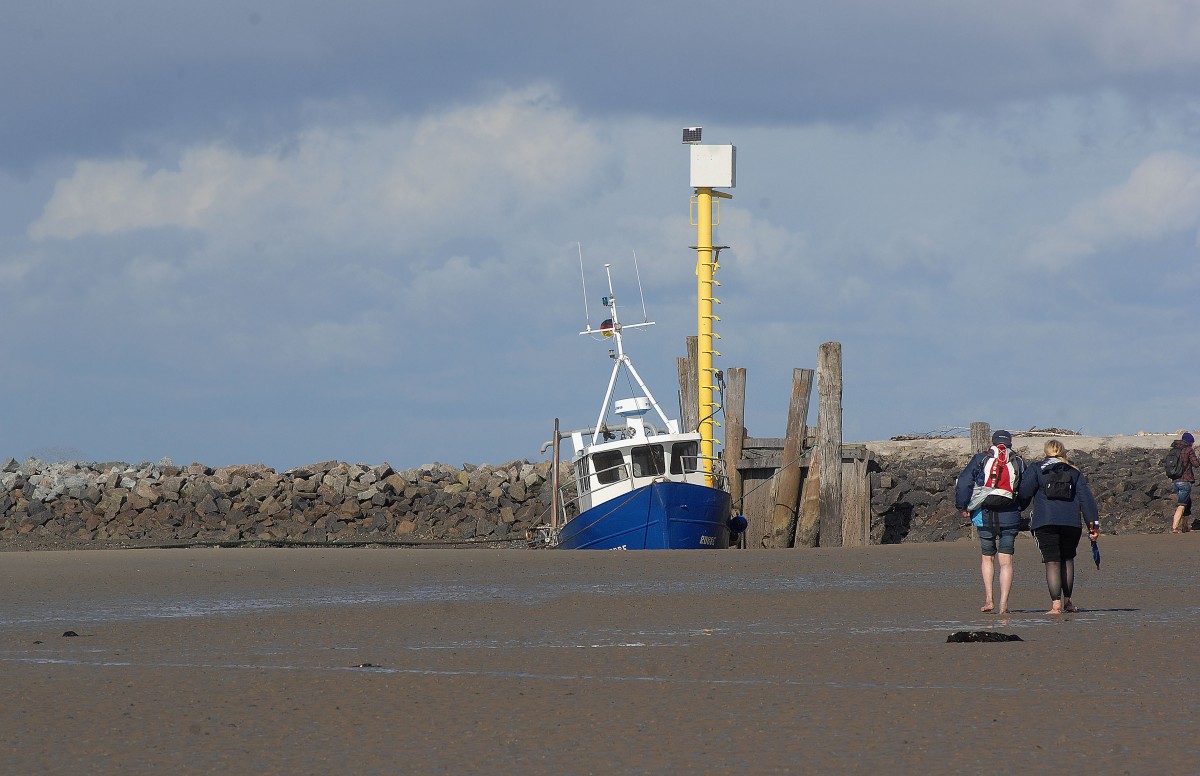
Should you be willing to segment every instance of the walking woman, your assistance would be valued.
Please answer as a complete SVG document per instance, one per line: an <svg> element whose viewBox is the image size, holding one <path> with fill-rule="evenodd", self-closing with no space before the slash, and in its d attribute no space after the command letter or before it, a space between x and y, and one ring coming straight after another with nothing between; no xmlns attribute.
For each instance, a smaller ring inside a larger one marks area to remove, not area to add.
<svg viewBox="0 0 1200 776"><path fill-rule="evenodd" d="M1047 585L1053 603L1048 614L1055 615L1078 611L1072 600L1074 580L1074 561L1082 534L1081 518L1086 522L1090 539L1095 541L1099 534L1097 505L1083 473L1068 461L1063 444L1059 440L1051 439L1044 446L1045 460L1030 466L1023 475L1019 488L1020 504L1034 503L1031 528L1045 564Z"/></svg>
<svg viewBox="0 0 1200 776"><path fill-rule="evenodd" d="M1176 533L1190 531L1190 521L1184 521L1185 516L1191 516L1191 491L1195 482L1195 469L1200 468L1200 463L1194 449L1194 436L1189 432L1185 432L1180 439L1172 442L1172 448L1177 448L1181 450L1180 457L1184 469L1178 478L1173 479L1173 487L1177 500L1177 504L1173 517L1171 532Z"/></svg>

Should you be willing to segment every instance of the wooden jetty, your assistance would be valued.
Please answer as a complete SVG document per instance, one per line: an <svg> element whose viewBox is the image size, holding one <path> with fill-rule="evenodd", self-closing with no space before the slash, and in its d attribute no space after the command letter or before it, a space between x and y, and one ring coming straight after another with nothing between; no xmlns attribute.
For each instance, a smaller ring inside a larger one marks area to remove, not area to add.
<svg viewBox="0 0 1200 776"><path fill-rule="evenodd" d="M751 437L744 428L746 369L733 366L724 377L724 457L735 512L743 514L749 523L738 546L750 549L762 548L864 546L871 542L870 476L874 458L864 445L842 443L842 389L841 344L829 341L818 348L816 369L795 368L784 437ZM699 416L695 398L687 387L694 384L696 344L690 336L686 346L688 356L678 359L682 419L686 427ZM807 425L814 377L819 397L816 428Z"/></svg>

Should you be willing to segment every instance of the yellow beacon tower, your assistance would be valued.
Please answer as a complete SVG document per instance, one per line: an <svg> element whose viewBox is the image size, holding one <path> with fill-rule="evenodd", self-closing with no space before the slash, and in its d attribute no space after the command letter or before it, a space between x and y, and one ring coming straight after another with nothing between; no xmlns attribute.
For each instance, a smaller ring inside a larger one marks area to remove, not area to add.
<svg viewBox="0 0 1200 776"><path fill-rule="evenodd" d="M732 195L716 189L734 189L736 177L736 148L732 145L702 144L702 127L690 127L683 130L683 143L690 146L690 184L695 193L692 199L692 224L697 226L696 263L698 311L698 396L701 442L700 454L709 487L714 487L716 478L712 476L716 455L715 416L720 407L716 397L714 357L720 355L714 346L714 339L720 339L714 330L714 322L720 319L714 312L714 306L720 303L714 294L714 287L719 285L715 278L721 246L713 246L713 227L719 224L719 199L732 199Z"/></svg>

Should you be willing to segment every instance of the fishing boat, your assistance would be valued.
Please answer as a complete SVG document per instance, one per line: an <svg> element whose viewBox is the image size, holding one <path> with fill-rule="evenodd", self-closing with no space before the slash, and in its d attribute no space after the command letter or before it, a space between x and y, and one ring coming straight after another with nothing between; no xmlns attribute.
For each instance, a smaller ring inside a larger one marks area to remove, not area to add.
<svg viewBox="0 0 1200 776"><path fill-rule="evenodd" d="M606 549L610 550L727 548L745 519L730 517L730 497L722 460L706 461L701 457L701 432L680 429L680 420L669 418L636 369L625 345L625 330L654 324L650 322L622 324L612 284L611 265L605 264L609 293L602 301L610 316L596 329L589 325L580 335L591 335L610 345L609 354L614 363L596 423L590 428L555 433L554 441L569 439L573 450L570 462L571 474L564 483L552 483L557 492L554 526L548 537L550 545L562 549ZM635 395L614 399L614 391L624 373L626 385L638 387ZM555 452L555 474L559 469Z"/></svg>
<svg viewBox="0 0 1200 776"><path fill-rule="evenodd" d="M589 428L561 433L556 419L553 444L551 523L543 534L548 545L562 549L717 549L730 547L731 538L746 527L745 517L731 514L731 499L724 461L715 453L717 416L721 409L714 383L720 383L720 371L714 367L714 305L719 303L713 293L721 246L713 246L713 228L719 220L719 200L733 197L716 189L735 186L735 148L731 145L702 145L700 126L683 130L683 144L691 146L692 210L697 231L697 289L696 428L682 428L679 420L669 418L644 382L625 349L624 330L653 325L651 321L623 325L613 290L611 265L605 264L609 294L601 300L610 315L594 330L589 319L583 335L600 335L601 341L612 340L608 354L614 364L595 425ZM569 437L573 446L567 483L559 484L559 442ZM614 400L614 392L623 371L632 395Z"/></svg>

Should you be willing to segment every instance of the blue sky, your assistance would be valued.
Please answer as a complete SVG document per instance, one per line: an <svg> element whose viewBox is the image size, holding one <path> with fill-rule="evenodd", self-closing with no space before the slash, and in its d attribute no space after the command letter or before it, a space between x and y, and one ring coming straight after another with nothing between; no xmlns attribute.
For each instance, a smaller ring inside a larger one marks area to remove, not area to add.
<svg viewBox="0 0 1200 776"><path fill-rule="evenodd" d="M628 348L662 403L675 406L675 362L694 327L694 229L689 223L688 157L679 129L703 124L706 141L738 145L737 189L721 209L720 367L748 368L747 426L754 436L782 435L793 367L812 367L822 341L843 343L845 438L858 442L987 421L998 427L1060 426L1096 435L1195 428L1199 407L1191 360L1200 215L1200 5L1162 0L974 3L618 2L582 7L554 2L51 2L6 3L0 51L0 456L292 466L332 459L407 466L536 460L557 416L567 428L592 424L610 367L605 345L577 335L584 324L577 243L582 245L594 318L607 261L627 313L640 313L633 252L654 327L629 333Z"/></svg>

